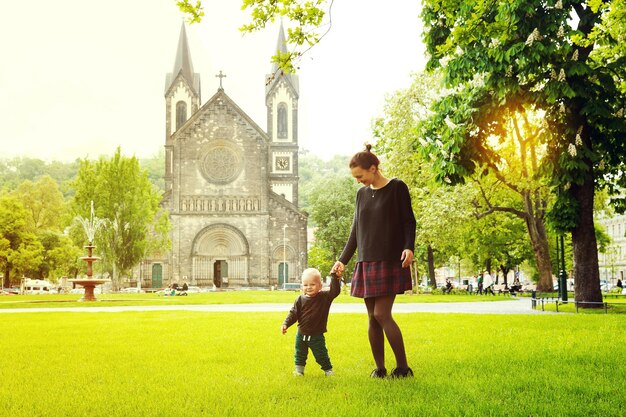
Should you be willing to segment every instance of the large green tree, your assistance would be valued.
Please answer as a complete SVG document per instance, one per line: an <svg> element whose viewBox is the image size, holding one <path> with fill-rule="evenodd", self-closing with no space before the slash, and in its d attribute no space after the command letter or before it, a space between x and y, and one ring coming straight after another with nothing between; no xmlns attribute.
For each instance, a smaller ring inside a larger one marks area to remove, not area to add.
<svg viewBox="0 0 626 417"><path fill-rule="evenodd" d="M161 246L168 246L167 227L163 227L163 216L159 216L160 194L150 182L146 171L141 169L137 158L123 156L119 147L110 159L102 157L97 161L81 160L77 177L73 184L76 193L71 203L74 214L89 219L92 200L94 204L96 217L106 220L105 226L98 231L94 240L99 254L103 255L103 262L113 278L113 286L119 286L119 275L128 273L145 255L154 239L160 239Z"/></svg>
<svg viewBox="0 0 626 417"><path fill-rule="evenodd" d="M486 216L494 217L499 213L517 216L520 224L529 226L527 232L534 244L537 263L543 265L543 273L546 289L551 291L552 285L548 247L543 219L545 210L540 210L543 204L531 204L535 198L541 203L541 193L530 191L540 189L540 184L530 179L529 169L523 170L525 158L520 158L519 153L504 152L502 156L508 156L502 169L511 178L507 179L500 173L500 179L494 176L476 175L470 183L451 186L438 184L433 180L435 168L431 156L415 152L416 145L422 141L418 125L428 118L430 106L445 93L440 86L441 77L437 74L417 73L409 88L398 91L387 99L382 116L375 120L374 133L378 139L377 146L392 174L405 179L411 191L418 224L417 232L418 252L424 249L431 285L435 285L434 273L435 263L441 264L453 256L471 258L477 270L492 269L491 264L507 265L517 259L524 260L527 255L527 239L514 222L503 216L497 216L498 222L491 219L479 220ZM513 249L509 243L517 240L519 244ZM486 237L482 243L477 241L480 236ZM499 241L507 242L507 245L496 245ZM512 253L519 253L520 257L513 257ZM499 227L501 222L506 223L506 227ZM532 158L532 152L528 152L528 159Z"/></svg>
<svg viewBox="0 0 626 417"><path fill-rule="evenodd" d="M30 224L28 212L17 198L13 196L3 195L0 198L0 269L3 273L3 284L6 288L16 281L11 278L25 273L30 270L36 270L42 261L43 255L43 248L41 244L37 239L33 229Z"/></svg>
<svg viewBox="0 0 626 417"><path fill-rule="evenodd" d="M577 301L601 302L597 249L593 221L594 192L597 185L625 185L622 162L626 152L626 126L623 110L626 99L624 53L624 1L540 1L536 0L512 1L459 1L425 0L423 12L426 45L430 57L428 68L442 68L450 93L436 104L429 128L429 151L436 156L439 179L457 182L483 168L495 164L500 157L490 144L497 143L508 134L510 119L543 112L544 135L537 138L544 141L545 153L540 167L560 193L551 213L553 223L562 231L571 231L575 265L574 276ZM435 152L436 142L442 143L443 152Z"/></svg>

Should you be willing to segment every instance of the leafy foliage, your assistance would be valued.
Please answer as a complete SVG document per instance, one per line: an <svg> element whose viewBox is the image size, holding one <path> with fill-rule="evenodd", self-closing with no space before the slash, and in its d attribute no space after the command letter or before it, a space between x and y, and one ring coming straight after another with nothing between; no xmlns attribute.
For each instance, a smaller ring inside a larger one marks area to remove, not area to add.
<svg viewBox="0 0 626 417"><path fill-rule="evenodd" d="M122 156L119 147L110 160L102 157L97 161L81 160L77 177L73 184L76 193L71 203L73 214L88 218L92 200L94 202L96 217L107 220L107 226L96 235L95 242L100 253L104 254L103 262L107 265L115 281L118 277L116 272L126 273L144 257L148 249L150 234L156 231L156 236L151 236L159 241L159 247L168 248L167 227L157 226L159 219L163 220L163 216L159 216L160 193L155 190L148 179L147 172L141 169L137 159ZM75 230L74 235L80 236L80 231Z"/></svg>

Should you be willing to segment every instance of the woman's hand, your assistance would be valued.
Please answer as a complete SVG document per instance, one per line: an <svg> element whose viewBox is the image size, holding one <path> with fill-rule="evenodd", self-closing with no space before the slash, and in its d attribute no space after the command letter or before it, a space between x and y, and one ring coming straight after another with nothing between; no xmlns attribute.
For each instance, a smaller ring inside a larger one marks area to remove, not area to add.
<svg viewBox="0 0 626 417"><path fill-rule="evenodd" d="M402 263L402 267L405 268L409 267L411 265L414 255L412 251L408 249L405 249L402 253L401 259Z"/></svg>
<svg viewBox="0 0 626 417"><path fill-rule="evenodd" d="M343 274L345 267L345 266L342 262L338 261L337 260L331 269L331 273L335 273L337 275L341 277Z"/></svg>

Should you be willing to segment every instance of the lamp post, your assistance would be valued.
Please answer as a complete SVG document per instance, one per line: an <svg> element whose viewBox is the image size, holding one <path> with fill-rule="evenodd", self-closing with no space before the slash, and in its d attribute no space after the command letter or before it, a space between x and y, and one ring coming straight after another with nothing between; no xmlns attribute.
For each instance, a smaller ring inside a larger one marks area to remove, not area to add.
<svg viewBox="0 0 626 417"><path fill-rule="evenodd" d="M566 304L568 300L567 285L567 279L565 270L564 253L564 242L563 235L561 232L560 237L560 248L561 252L560 257L561 262L559 274L560 281L559 286L562 290L561 291L562 302Z"/></svg>
<svg viewBox="0 0 626 417"><path fill-rule="evenodd" d="M283 282L286 283L288 282L287 274L286 253L286 234L287 224L284 224L283 229L283 271L282 269L283 275Z"/></svg>

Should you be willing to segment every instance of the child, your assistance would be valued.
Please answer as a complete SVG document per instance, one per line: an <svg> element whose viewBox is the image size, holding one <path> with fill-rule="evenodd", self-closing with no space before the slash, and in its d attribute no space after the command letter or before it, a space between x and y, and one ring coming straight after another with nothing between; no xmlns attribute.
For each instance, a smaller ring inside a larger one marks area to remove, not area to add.
<svg viewBox="0 0 626 417"><path fill-rule="evenodd" d="M332 366L326 346L324 334L327 330L327 324L330 306L332 302L338 295L340 291L340 276L332 274L330 291L322 291L321 274L316 268L309 268L302 273L302 289L304 294L298 297L282 325L281 330L284 335L288 328L297 321L298 325L295 346L295 368L294 375L303 377L309 348L313 353L315 359L327 376L333 375Z"/></svg>

